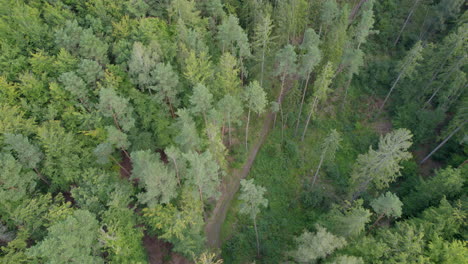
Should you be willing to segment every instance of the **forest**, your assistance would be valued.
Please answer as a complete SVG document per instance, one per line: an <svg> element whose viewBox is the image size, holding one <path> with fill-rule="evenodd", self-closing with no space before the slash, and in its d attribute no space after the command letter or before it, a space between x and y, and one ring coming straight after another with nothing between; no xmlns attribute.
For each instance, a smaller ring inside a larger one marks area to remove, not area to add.
<svg viewBox="0 0 468 264"><path fill-rule="evenodd" d="M0 0L0 264L38 263L63 264L127 263L264 264L283 263L361 264L424 263L445 264L468 263L468 133L468 55L468 4L462 0Z"/></svg>

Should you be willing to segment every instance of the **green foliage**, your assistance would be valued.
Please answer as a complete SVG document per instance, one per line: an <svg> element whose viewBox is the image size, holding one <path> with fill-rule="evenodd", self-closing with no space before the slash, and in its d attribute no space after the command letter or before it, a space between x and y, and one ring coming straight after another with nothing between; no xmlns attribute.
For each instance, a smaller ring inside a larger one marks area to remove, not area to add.
<svg viewBox="0 0 468 264"><path fill-rule="evenodd" d="M251 111L257 114L261 114L266 110L267 102L266 94L265 92L258 82L259 81L252 81L249 86L247 86L244 92L244 99L246 103L247 108Z"/></svg>
<svg viewBox="0 0 468 264"><path fill-rule="evenodd" d="M5 149L13 152L23 167L32 169L37 167L43 156L38 147L30 143L28 138L22 135L18 134L4 134L4 142L6 146Z"/></svg>
<svg viewBox="0 0 468 264"><path fill-rule="evenodd" d="M127 132L134 127L135 121L132 115L133 113L133 108L130 104L128 99L118 96L113 88L101 88L99 94L99 105L98 107L101 114L105 117L113 119L116 126Z"/></svg>
<svg viewBox="0 0 468 264"><path fill-rule="evenodd" d="M176 178L175 171L163 164L158 154L153 153L149 150L141 151L132 152L131 155L133 166L131 179L138 179L139 186L145 189L146 191L139 194L138 199L141 204L145 204L150 208L154 208L156 205L169 203L171 199L177 195L176 190L177 181Z"/></svg>
<svg viewBox="0 0 468 264"><path fill-rule="evenodd" d="M375 212L379 215L384 215L388 217L391 217L398 218L401 216L402 212L402 206L403 204L398 197L394 194L390 192L386 192L388 193L383 194L376 199L371 202L371 206Z"/></svg>
<svg viewBox="0 0 468 264"><path fill-rule="evenodd" d="M176 112L179 117L174 125L175 129L179 132L174 139L175 143L177 143L181 149L181 150L185 152L191 150L198 149L201 142L197 131L195 123L190 115L188 110L184 109L180 109Z"/></svg>
<svg viewBox="0 0 468 264"><path fill-rule="evenodd" d="M257 186L253 183L253 179L247 180L242 179L240 183L241 185L241 193L239 199L241 203L239 212L243 214L249 215L253 219L255 219L257 215L260 211L260 206L267 207L268 203L268 200L264 198L264 194L266 191L265 187Z"/></svg>
<svg viewBox="0 0 468 264"><path fill-rule="evenodd" d="M206 199L219 196L218 187L220 183L219 174L219 166L214 159L210 151L208 150L200 154L192 151L184 153L184 158L187 160L188 164L187 172L185 176L187 183L198 189L199 197L202 202Z"/></svg>
<svg viewBox="0 0 468 264"><path fill-rule="evenodd" d="M204 116L204 117L206 121L206 113L211 109L213 96L208 89L202 84L198 84L194 87L192 96L190 97L190 101L192 105L191 111L195 114L200 113Z"/></svg>
<svg viewBox="0 0 468 264"><path fill-rule="evenodd" d="M317 260L322 259L334 252L334 251L343 247L347 244L345 239L334 235L328 232L323 226L317 225L316 228L317 232L314 234L306 231L300 236L296 238L297 250L290 253L295 260L300 263L315 263Z"/></svg>
<svg viewBox="0 0 468 264"><path fill-rule="evenodd" d="M370 221L370 217L372 214L369 210L364 208L362 205L363 201L359 199L353 202L355 203L348 203L344 206L341 207L336 205L321 219L320 223L330 231L335 234L341 236L348 238L349 237L355 237L364 231L366 224Z"/></svg>
<svg viewBox="0 0 468 264"><path fill-rule="evenodd" d="M57 223L48 228L48 233L47 237L36 245L27 250L28 256L37 257L49 263L60 263L77 261L81 263L104 263L104 261L99 255L99 249L98 236L99 224L92 213L85 210L76 210L73 214L69 216L64 220Z"/></svg>

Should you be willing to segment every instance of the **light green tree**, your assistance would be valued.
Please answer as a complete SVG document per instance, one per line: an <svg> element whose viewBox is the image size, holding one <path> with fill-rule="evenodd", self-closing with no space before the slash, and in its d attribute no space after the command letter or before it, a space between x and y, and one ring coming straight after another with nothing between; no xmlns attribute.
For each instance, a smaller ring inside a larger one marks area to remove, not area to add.
<svg viewBox="0 0 468 264"><path fill-rule="evenodd" d="M202 114L204 122L205 122L205 126L206 128L208 124L207 117L207 113L212 107L213 96L210 92L208 88L202 84L197 84L193 89L193 93L191 97L190 98L190 102L192 105L191 112L195 114L199 113Z"/></svg>
<svg viewBox="0 0 468 264"><path fill-rule="evenodd" d="M317 168L312 182L313 187L318 177L319 172L323 162L325 159L329 160L333 160L335 156L335 154L337 150L340 146L340 142L342 141L341 135L334 129L332 129L329 134L324 140L321 146L321 154L319 163Z"/></svg>
<svg viewBox="0 0 468 264"><path fill-rule="evenodd" d="M99 231L99 224L94 215L85 210L76 210L72 215L48 228L48 234L46 238L27 250L27 254L31 256L40 258L48 263L71 263L75 262L80 263L104 263L104 261L100 256L98 237Z"/></svg>
<svg viewBox="0 0 468 264"><path fill-rule="evenodd" d="M163 164L158 154L157 153L153 153L149 150L132 152L131 155L133 167L131 179L138 179L139 186L147 190L137 195L138 199L141 204L146 204L149 208L153 208L158 204L165 204L169 203L171 199L177 196L176 188L177 186L177 180L175 171Z"/></svg>
<svg viewBox="0 0 468 264"><path fill-rule="evenodd" d="M399 72L397 77L393 83L380 108L378 113L382 112L382 111L386 103L394 89L400 80L406 78L412 79L416 72L416 68L419 64L422 59L422 53L423 49L422 42L418 41L398 64L396 70Z"/></svg>
<svg viewBox="0 0 468 264"><path fill-rule="evenodd" d="M127 132L135 126L135 120L133 116L133 108L127 98L120 97L113 88L108 88L102 87L99 92L99 103L98 108L101 114L105 117L110 118L114 121L114 125L120 130Z"/></svg>
<svg viewBox="0 0 468 264"><path fill-rule="evenodd" d="M174 108L178 106L179 102L177 96L180 92L179 79L177 73L173 69L170 63L159 63L155 65L154 69L151 73L151 77L154 78L155 82L150 88L156 92L158 96L168 104L172 115L174 118Z"/></svg>
<svg viewBox="0 0 468 264"><path fill-rule="evenodd" d="M260 85L262 86L263 84L266 55L270 49L272 45L272 41L273 39L271 35L274 26L269 14L264 14L259 22L255 26L254 30L253 43L253 47L256 54L257 59L260 60L261 66Z"/></svg>
<svg viewBox="0 0 468 264"><path fill-rule="evenodd" d="M317 224L316 227L316 233L312 233L306 230L300 236L295 238L297 249L290 253L294 260L300 263L316 263L317 260L325 258L336 250L342 248L347 244L345 239L341 237L336 236L330 233L323 227Z"/></svg>
<svg viewBox="0 0 468 264"><path fill-rule="evenodd" d="M359 257L344 255L343 255L336 258L332 261L326 263L333 264L364 264L363 258Z"/></svg>
<svg viewBox="0 0 468 264"><path fill-rule="evenodd" d="M322 55L319 47L320 41L319 37L314 30L309 28L305 31L304 36L303 42L300 47L305 53L299 57L299 64L298 66L301 77L306 79L305 84L303 90L301 102L299 109L298 117L295 130L295 134L297 134L303 107L310 78L312 72L322 59Z"/></svg>
<svg viewBox="0 0 468 264"><path fill-rule="evenodd" d="M219 194L218 188L220 183L219 174L219 166L212 156L211 152L208 150L200 154L196 152L192 151L183 154L188 163L187 171L185 176L187 183L188 183L197 188L199 195L200 201L204 202L204 199L215 197L216 198Z"/></svg>
<svg viewBox="0 0 468 264"><path fill-rule="evenodd" d="M195 85L199 83L207 85L213 76L213 67L209 56L207 52L201 52L198 54L193 50L189 52L189 56L185 59L184 70L183 74L190 84Z"/></svg>
<svg viewBox="0 0 468 264"><path fill-rule="evenodd" d="M133 84L137 85L139 89L143 91L147 91L154 83L154 79L151 75L151 72L155 70L156 64L161 60L160 56L161 52L159 45L155 42L151 42L150 46L146 46L140 42L134 42L132 51L130 59L128 62L129 74L130 79Z"/></svg>
<svg viewBox="0 0 468 264"><path fill-rule="evenodd" d="M246 127L246 136L245 140L246 150L248 150L248 140L250 117L251 111L259 115L263 113L266 109L267 103L266 93L257 81L253 81L246 88L244 92L244 99L246 103L246 107L248 108L248 111Z"/></svg>
<svg viewBox="0 0 468 264"><path fill-rule="evenodd" d="M371 202L371 206L375 212L378 216L377 220L374 222L373 226L375 226L384 216L388 217L399 218L402 214L402 208L403 204L397 196L390 192L386 192L388 193L383 194L376 199Z"/></svg>
<svg viewBox="0 0 468 264"><path fill-rule="evenodd" d="M325 35L327 33L329 28L333 23L333 21L337 18L339 14L339 10L338 5L335 0L327 0L322 3L322 4L320 12L320 23L319 36L322 35L322 31L323 31Z"/></svg>
<svg viewBox="0 0 468 264"><path fill-rule="evenodd" d="M198 149L201 143L195 123L188 110L186 109L179 109L177 112L178 117L176 121L173 126L174 130L178 132L174 140L176 144L180 147L181 151L186 152L190 150L194 150Z"/></svg>
<svg viewBox="0 0 468 264"><path fill-rule="evenodd" d="M367 209L362 206L363 202L364 201L360 199L353 202L354 203L345 202L345 205L341 206L334 205L331 210L320 220L321 225L325 227L331 232L337 235L348 238L357 236L365 230L365 226L370 220L372 213Z"/></svg>
<svg viewBox="0 0 468 264"><path fill-rule="evenodd" d="M352 190L354 190L353 196L353 200L355 199L363 192L367 189L370 183L373 183L376 189L381 189L386 187L399 176L401 167L400 162L411 158L411 154L408 150L412 143L412 135L410 131L406 129L397 129L381 137L377 151L370 147L368 153L359 155L351 173L351 182L353 186Z"/></svg>
<svg viewBox="0 0 468 264"><path fill-rule="evenodd" d="M229 146L233 145L232 144L232 138L231 133L232 127L232 123L239 123L239 119L243 113L243 109L241 100L236 96L232 96L228 94L229 95L225 95L218 103L217 106L218 111L222 114L224 118L223 127L223 132L224 130L224 125L227 121L228 126L229 142Z"/></svg>
<svg viewBox="0 0 468 264"><path fill-rule="evenodd" d="M213 92L217 99L227 94L234 95L240 94L239 93L241 85L241 81L239 78L239 69L237 65L237 59L229 53L226 52L222 55L218 64L218 68L215 75L216 76L216 80L215 84L216 86Z"/></svg>
<svg viewBox="0 0 468 264"><path fill-rule="evenodd" d="M321 73L318 75L317 79L314 84L314 91L313 98L314 96L313 103L311 100L310 107L308 117L305 124L304 130L302 134L301 141L303 141L305 137L306 132L312 116L316 111L317 103L323 102L327 99L328 93L331 89L329 87L332 82L333 74L332 64L329 61L325 66Z"/></svg>
<svg viewBox="0 0 468 264"><path fill-rule="evenodd" d="M253 179L248 180L242 179L240 183L241 185L241 192L239 198L241 202L239 213L249 215L252 219L254 223L254 227L256 236L257 248L257 256L261 255L260 254L260 247L257 226L256 220L257 216L260 211L260 207L267 207L269 201L264 197L266 190L264 187L255 185Z"/></svg>

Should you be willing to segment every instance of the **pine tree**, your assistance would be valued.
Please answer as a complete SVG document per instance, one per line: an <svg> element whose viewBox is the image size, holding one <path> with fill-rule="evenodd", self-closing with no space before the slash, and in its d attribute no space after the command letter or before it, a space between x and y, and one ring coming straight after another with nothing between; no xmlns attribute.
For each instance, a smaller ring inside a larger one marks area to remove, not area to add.
<svg viewBox="0 0 468 264"><path fill-rule="evenodd" d="M113 88L101 88L99 92L99 104L98 108L101 114L105 117L112 118L116 127L120 130L127 132L134 127L135 121L133 117L133 108L130 104L128 99L118 96Z"/></svg>
<svg viewBox="0 0 468 264"><path fill-rule="evenodd" d="M194 150L198 149L201 143L196 127L196 125L191 116L189 111L185 109L179 109L177 112L178 118L173 126L174 130L178 132L174 140L183 152L186 152L190 150Z"/></svg>
<svg viewBox="0 0 468 264"><path fill-rule="evenodd" d="M175 172L163 164L158 154L153 153L148 150L140 151L132 152L131 155L133 167L131 179L138 179L139 186L145 189L147 191L138 194L138 199L141 204L146 204L149 208L153 208L158 204L165 204L169 203L171 199L177 196L176 188L177 186L177 180Z"/></svg>
<svg viewBox="0 0 468 264"><path fill-rule="evenodd" d="M340 147L340 143L342 139L340 134L334 129L332 129L329 134L324 140L321 146L321 152L320 161L315 173L312 184L313 187L318 177L318 174L325 158L329 160L333 160L335 156L336 150Z"/></svg>
<svg viewBox="0 0 468 264"><path fill-rule="evenodd" d="M298 262L301 263L315 263L317 260L325 258L336 250L344 247L347 243L345 239L341 237L338 237L330 233L323 227L319 225L316 225L316 233L312 233L306 230L298 237L294 238L297 245L297 249L289 254Z"/></svg>
<svg viewBox="0 0 468 264"><path fill-rule="evenodd" d="M373 226L375 226L384 216L388 217L399 218L402 214L402 208L403 204L397 196L390 192L386 192L388 193L383 194L376 199L371 202L371 206L378 216L377 220L374 222Z"/></svg>
<svg viewBox="0 0 468 264"><path fill-rule="evenodd" d="M239 78L239 69L237 65L237 61L235 57L234 57L229 53L224 53L221 57L218 65L218 69L216 73L216 89L212 90L217 99L227 94L234 95L238 95L240 90L241 85L241 81Z"/></svg>
<svg viewBox="0 0 468 264"><path fill-rule="evenodd" d="M368 153L359 155L351 173L351 182L354 187L353 200L355 199L363 192L367 189L370 183L373 183L376 189L381 189L386 187L399 176L401 167L399 163L402 161L410 159L412 155L408 150L412 143L412 135L410 131L406 129L397 129L380 138L378 149L374 150L370 146Z"/></svg>
<svg viewBox="0 0 468 264"><path fill-rule="evenodd" d="M296 136L298 129L299 125L306 94L311 74L322 58L322 54L319 48L320 42L319 36L315 32L313 29L307 29L304 34L304 39L301 45L301 50L304 50L306 53L299 57L299 63L298 67L302 78L305 78L305 84L303 89L302 98L296 125L295 134Z"/></svg>
<svg viewBox="0 0 468 264"><path fill-rule="evenodd" d="M269 14L264 14L259 22L255 26L254 31L253 42L253 46L258 60L260 61L261 65L260 86L263 86L264 73L266 56L272 45L273 38L271 36L273 28L273 24Z"/></svg>
<svg viewBox="0 0 468 264"><path fill-rule="evenodd" d="M151 86L149 88L157 92L158 96L168 104L172 115L174 117L174 109L178 106L179 102L177 97L180 92L178 75L173 69L170 63L159 63L155 65L154 69L151 73L151 76L156 82Z"/></svg>
<svg viewBox="0 0 468 264"><path fill-rule="evenodd" d="M200 201L204 202L204 200L209 198L218 197L219 194L218 187L220 183L219 174L219 167L212 155L210 151L206 151L201 154L191 151L183 154L189 165L185 176L187 180L187 182L198 189Z"/></svg>
<svg viewBox="0 0 468 264"><path fill-rule="evenodd" d="M246 138L245 140L246 150L248 150L248 135L249 129L250 115L251 111L259 115L265 111L267 103L266 93L257 81L253 81L246 88L244 92L244 98L246 105L248 109L248 113L246 127Z"/></svg>
<svg viewBox="0 0 468 264"><path fill-rule="evenodd" d="M421 41L418 41L406 55L403 59L397 66L397 69L399 73L391 88L388 93L383 102L378 113L382 112L382 111L386 103L394 89L400 80L400 79L409 78L411 79L416 71L416 67L419 65L419 61L422 59L422 55L423 47Z"/></svg>
<svg viewBox="0 0 468 264"><path fill-rule="evenodd" d="M310 108L309 113L304 129L301 139L303 142L312 115L316 112L316 108L319 103L323 102L327 99L327 95L330 90L329 87L332 81L333 73L332 65L329 61L317 78L314 84L314 91L313 98L314 96L313 102L310 103Z"/></svg>
<svg viewBox="0 0 468 264"><path fill-rule="evenodd" d="M249 215L252 219L254 223L255 233L256 233L257 251L257 256L261 255L260 254L260 249L258 233L256 221L257 216L260 211L260 207L267 207L268 201L264 196L266 190L264 187L258 186L254 184L253 179L249 180L242 179L240 183L241 185L241 193L239 197L241 204L239 212L243 214Z"/></svg>
<svg viewBox="0 0 468 264"><path fill-rule="evenodd" d="M227 121L228 126L229 142L229 146L233 145L232 144L232 138L231 134L232 126L233 123L238 123L240 122L239 118L240 118L243 112L243 109L241 101L237 96L232 96L228 94L228 95L225 96L218 102L217 107L218 111L224 116L223 129L224 132L224 125Z"/></svg>
<svg viewBox="0 0 468 264"><path fill-rule="evenodd" d="M190 102L192 105L191 112L195 114L200 113L202 114L205 124L205 128L208 124L207 117L207 112L211 109L213 96L208 89L202 84L198 84L194 87L192 96L190 98Z"/></svg>

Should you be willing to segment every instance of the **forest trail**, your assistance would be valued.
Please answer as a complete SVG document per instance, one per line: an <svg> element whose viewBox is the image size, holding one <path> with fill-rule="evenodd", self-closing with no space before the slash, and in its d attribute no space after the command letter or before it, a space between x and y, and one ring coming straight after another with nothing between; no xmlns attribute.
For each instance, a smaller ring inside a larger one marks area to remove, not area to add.
<svg viewBox="0 0 468 264"><path fill-rule="evenodd" d="M226 177L221 184L221 196L217 201L215 207L206 222L205 230L208 246L212 248L219 248L221 245L220 233L221 227L225 220L227 212L230 207L231 202L239 188L240 184L240 180L246 178L248 175L258 152L265 140L272 127L275 115L276 114L270 111L266 114L262 130L260 136L251 149L247 159L241 169L233 169L231 177ZM283 93L279 96L279 101L282 102L285 94L286 94L291 86L289 82L285 88Z"/></svg>

